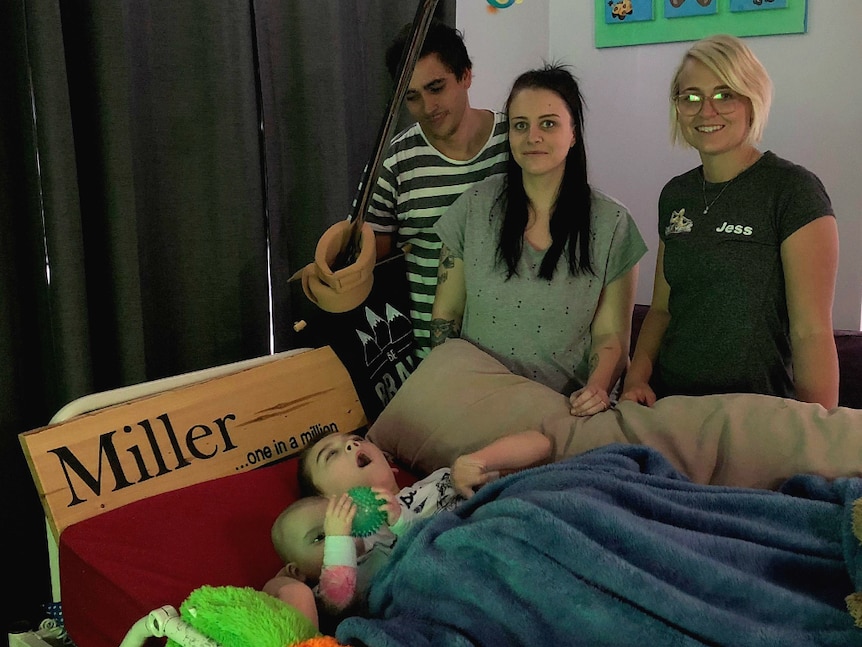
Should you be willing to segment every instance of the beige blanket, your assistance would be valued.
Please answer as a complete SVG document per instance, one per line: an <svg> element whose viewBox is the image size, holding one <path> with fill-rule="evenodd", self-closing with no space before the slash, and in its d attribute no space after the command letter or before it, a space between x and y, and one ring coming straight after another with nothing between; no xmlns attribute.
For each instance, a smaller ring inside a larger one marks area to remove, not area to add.
<svg viewBox="0 0 862 647"><path fill-rule="evenodd" d="M423 473L448 465L459 455L474 450L505 434L538 428L551 437L555 445L554 460L613 443L647 444L663 453L673 465L696 482L772 489L795 473L815 473L827 477L862 476L862 410L839 408L829 411L818 405L761 395L740 394L693 397L678 396L663 398L652 409L626 401L615 409L587 418L571 417L566 397L533 381L512 374L498 361L464 340L450 340L433 350L402 386L369 431L370 439L408 466Z"/></svg>
<svg viewBox="0 0 862 647"><path fill-rule="evenodd" d="M774 489L790 476L803 473L812 473L831 478L842 476L862 476L862 410L843 408L828 410L819 405L768 396L749 394L694 396L674 396L661 399L651 408L630 402L620 403L616 409L587 418L574 418L567 414L552 414L543 421L542 430L554 439L556 446L555 460L612 443L644 444L659 450L672 464L695 482Z"/></svg>

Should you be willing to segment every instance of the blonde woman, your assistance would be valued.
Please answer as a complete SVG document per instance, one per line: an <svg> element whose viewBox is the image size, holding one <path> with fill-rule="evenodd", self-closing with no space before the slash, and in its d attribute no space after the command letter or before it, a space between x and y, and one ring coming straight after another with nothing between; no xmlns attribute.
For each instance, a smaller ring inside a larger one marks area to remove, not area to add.
<svg viewBox="0 0 862 647"><path fill-rule="evenodd" d="M771 80L759 60L739 38L719 34L696 42L685 54L671 82L671 126L673 143L684 143L698 151L702 165L669 181L659 200L659 245L651 306L643 325L621 398L651 405L663 395L747 392L776 395L836 407L838 395L838 366L831 319L838 254L837 228L830 201L822 182L811 172L758 147L768 116L772 92Z"/></svg>

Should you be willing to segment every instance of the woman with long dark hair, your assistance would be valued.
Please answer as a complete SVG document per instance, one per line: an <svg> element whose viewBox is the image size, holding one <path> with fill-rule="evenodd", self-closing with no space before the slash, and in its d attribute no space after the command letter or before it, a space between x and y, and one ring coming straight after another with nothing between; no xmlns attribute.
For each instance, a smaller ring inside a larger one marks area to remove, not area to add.
<svg viewBox="0 0 862 647"><path fill-rule="evenodd" d="M432 319L432 347L451 337L463 337L497 358L511 370L571 396L573 415L590 415L608 408L612 390L627 365L637 263L647 249L628 211L619 203L589 186L583 126L583 103L576 80L564 66L550 65L518 76L507 99L510 157L506 176L487 179L468 189L437 222L434 229L443 242Z"/></svg>

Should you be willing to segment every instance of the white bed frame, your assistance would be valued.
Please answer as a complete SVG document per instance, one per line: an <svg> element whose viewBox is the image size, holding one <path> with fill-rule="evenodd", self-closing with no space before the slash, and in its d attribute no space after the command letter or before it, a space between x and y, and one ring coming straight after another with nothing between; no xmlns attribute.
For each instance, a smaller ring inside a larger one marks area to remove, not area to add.
<svg viewBox="0 0 862 647"><path fill-rule="evenodd" d="M312 349L300 348L200 370L83 396L65 405L51 418L49 425L59 424L81 415L144 397L266 364L273 361L305 352ZM52 591L52 601L61 602L59 570L58 545L47 519L46 524L48 540L48 554Z"/></svg>

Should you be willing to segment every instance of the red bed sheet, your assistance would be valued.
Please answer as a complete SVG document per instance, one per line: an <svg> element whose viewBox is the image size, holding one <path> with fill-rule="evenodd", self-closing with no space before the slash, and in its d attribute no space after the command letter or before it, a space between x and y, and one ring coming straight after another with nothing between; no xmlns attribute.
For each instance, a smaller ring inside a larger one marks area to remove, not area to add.
<svg viewBox="0 0 862 647"><path fill-rule="evenodd" d="M75 524L62 533L59 544L61 592L65 625L72 640L80 647L116 647L134 623L154 609L167 604L178 607L191 591L204 584L260 587L282 566L270 543L269 532L273 520L286 505L297 498L296 460L289 460L252 471L229 476L149 498Z"/></svg>
<svg viewBox="0 0 862 647"><path fill-rule="evenodd" d="M282 462L151 497L72 525L61 534L59 545L60 584L65 627L77 647L117 647L134 623L162 605L179 606L193 590L203 585L260 587L283 566L270 543L270 526L282 509L299 497L296 474L298 461L294 458ZM396 478L403 487L417 480L414 474L400 469ZM165 641L152 639L153 646Z"/></svg>

